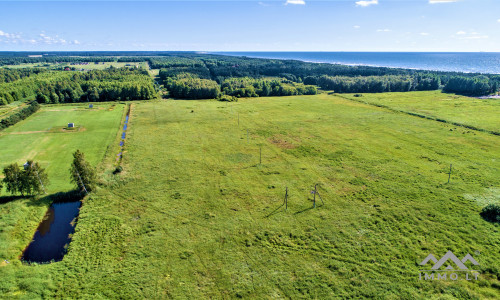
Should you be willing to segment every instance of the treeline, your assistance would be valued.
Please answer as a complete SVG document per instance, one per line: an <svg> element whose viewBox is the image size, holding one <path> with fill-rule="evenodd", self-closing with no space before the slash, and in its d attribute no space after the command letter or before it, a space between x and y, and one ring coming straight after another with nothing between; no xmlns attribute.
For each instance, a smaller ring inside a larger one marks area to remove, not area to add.
<svg viewBox="0 0 500 300"><path fill-rule="evenodd" d="M147 100L155 98L157 96L152 79L145 70L124 68L111 68L104 70L98 70L82 73L76 73L71 76L71 80L57 80L41 85L36 92L36 100L41 103L51 103L55 104L60 103L112 101L124 101L140 99Z"/></svg>
<svg viewBox="0 0 500 300"><path fill-rule="evenodd" d="M496 75L489 75L448 72L429 71L362 66L352 66L318 63L309 63L292 60L260 59L254 58L182 53L178 57L170 56L149 58L150 67L160 69L159 76L163 80L187 73L199 78L212 80L222 85L225 80L231 78L249 78L260 79L268 77L282 78L295 83L303 83L307 85L314 85L340 93L351 92L421 91L443 89L444 91L474 96L485 95L497 92L500 87L500 78ZM245 94L252 94L248 91L241 91ZM225 88L220 86L223 93Z"/></svg>
<svg viewBox="0 0 500 300"><path fill-rule="evenodd" d="M285 79L275 78L268 78L258 79L247 77L243 77L241 78L229 78L223 81L221 87L224 94L236 97L255 97L278 96L305 95L312 95L317 94L317 88L312 85L305 85L301 83L296 83Z"/></svg>
<svg viewBox="0 0 500 300"><path fill-rule="evenodd" d="M326 90L332 90L338 93L371 93L394 92L404 92L413 91L434 90L439 89L440 85L440 81L439 77L423 78L417 81L415 77L407 76L367 76L363 77L327 76L322 76L318 78L307 77L305 81L307 83L315 84Z"/></svg>
<svg viewBox="0 0 500 300"><path fill-rule="evenodd" d="M19 111L10 115L10 116L6 117L0 121L0 130L2 130L15 124L22 120L26 119L28 117L34 113L39 110L40 106L36 101L32 101L28 106L23 108Z"/></svg>
<svg viewBox="0 0 500 300"><path fill-rule="evenodd" d="M447 92L454 93L471 96L481 96L490 94L497 93L500 87L500 78L496 77L489 78L486 76L480 76L470 77L457 76L450 78L444 87L442 91Z"/></svg>
<svg viewBox="0 0 500 300"><path fill-rule="evenodd" d="M224 95L236 97L254 97L277 96L306 95L312 95L317 93L317 87L300 83L296 83L280 78L266 78L258 79L246 77L240 78L230 78L226 79L220 84L214 80L199 78L189 74L181 74L175 77L171 77L166 80L165 85L169 91L171 97L175 98L190 99L212 99L219 98L225 101L232 98L220 98Z"/></svg>
<svg viewBox="0 0 500 300"><path fill-rule="evenodd" d="M0 105L5 105L28 97L35 96L37 101L41 103L61 103L91 101L115 101L141 99L147 100L155 98L157 95L153 81L146 70L141 69L123 68L109 68L104 70L97 70L86 72L68 72L48 71L15 81L8 83L0 84Z"/></svg>
<svg viewBox="0 0 500 300"><path fill-rule="evenodd" d="M213 99L221 97L221 92L220 85L216 82L212 80L206 79L197 78L187 74L181 74L180 76L173 78L169 78L165 84L169 91L171 97L175 98L190 99Z"/></svg>

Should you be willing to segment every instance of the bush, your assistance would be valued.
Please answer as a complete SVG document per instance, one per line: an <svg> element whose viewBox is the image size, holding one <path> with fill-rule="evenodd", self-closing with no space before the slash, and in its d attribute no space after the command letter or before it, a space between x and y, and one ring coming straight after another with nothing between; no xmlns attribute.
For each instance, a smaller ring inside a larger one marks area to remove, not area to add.
<svg viewBox="0 0 500 300"><path fill-rule="evenodd" d="M218 101L231 102L236 102L239 100L236 97L228 95L223 95L218 98Z"/></svg>
<svg viewBox="0 0 500 300"><path fill-rule="evenodd" d="M117 166L113 172L114 175L115 173L115 175L122 172L123 170L124 169L120 166L118 166L118 168Z"/></svg>
<svg viewBox="0 0 500 300"><path fill-rule="evenodd" d="M500 223L500 205L494 204L490 204L483 208L480 214L485 220L491 222L496 223Z"/></svg>

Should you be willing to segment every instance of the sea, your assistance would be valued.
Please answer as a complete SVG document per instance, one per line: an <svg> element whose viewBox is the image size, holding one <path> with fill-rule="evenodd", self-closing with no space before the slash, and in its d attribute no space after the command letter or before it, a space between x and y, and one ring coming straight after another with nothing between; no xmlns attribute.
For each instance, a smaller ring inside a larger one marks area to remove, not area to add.
<svg viewBox="0 0 500 300"><path fill-rule="evenodd" d="M210 52L216 54L236 56L242 56L258 58L287 59L298 60L308 62L327 63L349 65L363 65L370 66L425 70L461 72L468 73L500 74L500 52L493 53L491 52L418 52Z"/></svg>

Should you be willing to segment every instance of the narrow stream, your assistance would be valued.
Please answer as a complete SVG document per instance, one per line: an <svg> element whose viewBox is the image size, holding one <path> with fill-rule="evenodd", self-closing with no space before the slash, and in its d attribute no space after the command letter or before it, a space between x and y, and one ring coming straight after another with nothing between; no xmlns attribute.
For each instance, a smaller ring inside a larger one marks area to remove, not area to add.
<svg viewBox="0 0 500 300"><path fill-rule="evenodd" d="M81 205L81 201L76 201L72 202L52 203L43 220L40 224L34 236L32 241L24 251L21 259L26 262L46 263L53 261L61 261L65 254L68 246L71 240L71 234L74 234L76 220Z"/></svg>
<svg viewBox="0 0 500 300"><path fill-rule="evenodd" d="M117 155L117 159L115 159L119 162L121 162L123 150L123 148L125 141L124 141L126 137L126 131L128 127L128 123L131 109L130 105L124 122L123 131L121 136L121 140L119 144L120 146L120 151Z"/></svg>

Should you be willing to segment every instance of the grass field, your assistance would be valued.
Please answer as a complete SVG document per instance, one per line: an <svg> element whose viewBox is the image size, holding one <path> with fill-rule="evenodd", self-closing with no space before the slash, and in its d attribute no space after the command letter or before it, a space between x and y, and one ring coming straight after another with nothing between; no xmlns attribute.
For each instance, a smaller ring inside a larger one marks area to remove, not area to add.
<svg viewBox="0 0 500 300"><path fill-rule="evenodd" d="M86 158L94 165L98 164L103 158L110 144L116 140L117 134L123 114L124 105L97 104L95 109L91 110L85 109L83 105L46 106L29 118L5 130L0 133L0 169L11 163L23 164L27 159L32 159L40 163L42 167L46 168L50 182L46 189L48 195L71 190L73 186L69 180L69 170L72 159L72 154L76 149L80 149L86 154ZM20 198L12 200L6 197L5 190L0 200L0 275L2 279L9 278L6 274L11 265L5 267L4 259L18 264L22 250L27 246L51 202L50 197L42 196L34 199ZM78 132L63 132L62 128L66 126L68 122L75 122L77 126L81 126ZM0 298L14 296L1 287Z"/></svg>
<svg viewBox="0 0 500 300"><path fill-rule="evenodd" d="M430 91L428 92L386 93L382 94L365 94L361 97L356 97L352 94L344 94L346 98L378 105L383 105L398 110L415 113L434 118L442 119L453 122L465 125L470 125L485 130L500 132L499 116L500 114L500 103L499 99L480 99L444 93L440 91Z"/></svg>
<svg viewBox="0 0 500 300"><path fill-rule="evenodd" d="M247 299L365 297L397 299L423 298L461 299L498 298L500 294L498 252L500 241L498 226L484 221L478 214L486 203L499 202L500 175L500 142L497 136L453 126L323 94L315 96L245 99L229 104L210 101L160 101L135 103L131 115L124 155L124 172L114 177L108 173L101 178L105 184L84 203L69 252L62 262L36 266L22 266L12 247L0 247L0 259L8 258L12 263L0 267L0 293L10 298L60 297L101 299L114 298L243 298ZM479 260L481 273L479 281L418 281L418 263L430 253L440 257L448 250L462 257L469 252ZM0 205L0 235L19 244L28 243L18 231L35 231L37 220L32 201L22 199ZM32 121L44 128L51 126L38 114L10 129L14 131L33 130ZM311 191L316 183L323 202L313 209ZM282 206L286 186L289 190L288 210ZM450 184L446 184L450 162L454 167ZM8 147L19 147L9 142Z"/></svg>

